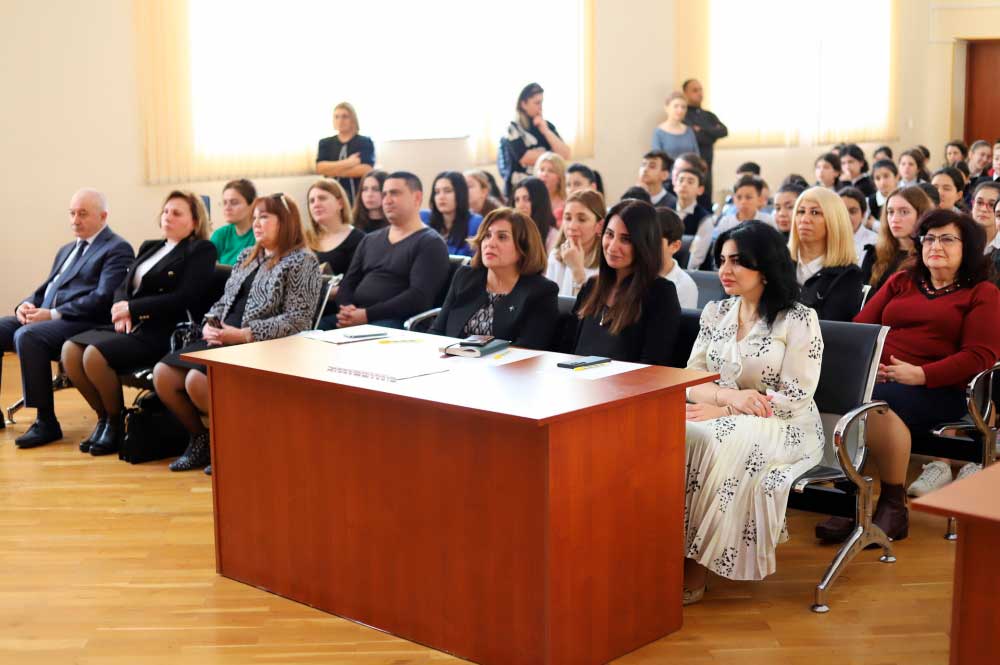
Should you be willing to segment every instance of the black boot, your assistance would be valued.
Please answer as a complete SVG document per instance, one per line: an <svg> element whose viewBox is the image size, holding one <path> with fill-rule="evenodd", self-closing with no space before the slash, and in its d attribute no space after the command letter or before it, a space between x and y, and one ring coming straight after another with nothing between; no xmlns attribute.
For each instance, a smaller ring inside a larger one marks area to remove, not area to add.
<svg viewBox="0 0 1000 665"><path fill-rule="evenodd" d="M79 450L84 453L89 452L92 445L101 436L104 429L107 426L108 420L107 416L101 416L98 419L94 429L79 445Z"/></svg>
<svg viewBox="0 0 1000 665"><path fill-rule="evenodd" d="M882 482L881 493L872 520L874 524L880 527L891 540L904 540L908 535L908 510L906 506L906 499L905 488L902 484L893 485Z"/></svg>
<svg viewBox="0 0 1000 665"><path fill-rule="evenodd" d="M203 468L210 464L209 432L205 432L200 434L192 436L189 444L183 455L169 465L170 471L185 471L197 468Z"/></svg>
<svg viewBox="0 0 1000 665"><path fill-rule="evenodd" d="M91 441L90 454L94 456L102 456L117 453L119 449L123 435L123 422L124 412L112 415L108 415L107 424L96 440Z"/></svg>

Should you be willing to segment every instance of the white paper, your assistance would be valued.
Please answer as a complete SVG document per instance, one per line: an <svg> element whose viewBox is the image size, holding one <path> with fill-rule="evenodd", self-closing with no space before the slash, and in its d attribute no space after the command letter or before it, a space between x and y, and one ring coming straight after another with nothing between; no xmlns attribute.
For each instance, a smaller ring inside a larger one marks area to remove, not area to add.
<svg viewBox="0 0 1000 665"><path fill-rule="evenodd" d="M450 364L453 360L456 367L495 367L542 355L542 351L509 347L502 351L482 357L471 357L453 356L449 361Z"/></svg>
<svg viewBox="0 0 1000 665"><path fill-rule="evenodd" d="M368 342L380 339L391 339L398 338L403 331L366 324L347 328L326 331L314 330L303 331L300 336L319 341L341 345L342 344ZM351 339L355 336L380 333L382 337L367 339Z"/></svg>
<svg viewBox="0 0 1000 665"><path fill-rule="evenodd" d="M563 372L575 378L590 380L595 380L612 376L648 367L650 365L611 360L610 362L602 364L579 369L573 369L557 368L559 372Z"/></svg>

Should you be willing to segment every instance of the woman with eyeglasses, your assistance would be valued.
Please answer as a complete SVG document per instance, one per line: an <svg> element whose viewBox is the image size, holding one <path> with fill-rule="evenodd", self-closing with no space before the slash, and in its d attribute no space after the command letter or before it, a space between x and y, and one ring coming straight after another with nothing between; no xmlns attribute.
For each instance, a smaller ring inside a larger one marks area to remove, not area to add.
<svg viewBox="0 0 1000 665"><path fill-rule="evenodd" d="M986 181L979 184L973 191L971 217L983 230L986 236L986 247L985 252L989 254L995 254L997 248L1000 244L1000 237L997 233L997 228L995 222L994 211L1000 198L1000 181Z"/></svg>
<svg viewBox="0 0 1000 665"><path fill-rule="evenodd" d="M203 320L202 339L164 357L154 368L154 384L157 395L190 433L190 441L185 453L170 465L172 472L204 467L209 464L209 432L202 422L202 415L209 412L209 396L206 366L181 359L182 354L225 345L234 345L286 337L310 328L317 310L321 285L319 265L315 254L306 247L300 215L294 200L281 194L256 199L253 203L253 229L257 244L241 253L226 284L223 297L209 309Z"/></svg>
<svg viewBox="0 0 1000 665"><path fill-rule="evenodd" d="M1000 290L989 281L991 272L988 258L984 255L985 233L968 215L940 209L927 213L920 221L916 238L917 248L914 267L894 274L855 318L855 322L889 326L872 399L887 401L891 410L883 414L869 412L865 435L881 480L881 493L872 521L895 541L908 537L908 516L905 495L920 496L952 481L952 470L946 461L933 461L925 466L919 478L905 490L911 442L910 430L927 430L942 423L960 420L967 413L965 387L975 375L992 366L1000 356L1000 340L995 333L1000 321ZM855 527L853 519L834 517L817 525L817 537L829 541L843 541ZM976 464L966 464L958 473L959 479L979 470Z"/></svg>

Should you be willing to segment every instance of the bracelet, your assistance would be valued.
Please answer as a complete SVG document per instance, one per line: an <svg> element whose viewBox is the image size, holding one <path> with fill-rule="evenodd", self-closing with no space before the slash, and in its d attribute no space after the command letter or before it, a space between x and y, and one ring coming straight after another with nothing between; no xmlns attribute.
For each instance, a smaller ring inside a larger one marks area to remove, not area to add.
<svg viewBox="0 0 1000 665"><path fill-rule="evenodd" d="M252 330L248 328L244 330L243 335L245 343L250 343L253 341Z"/></svg>
<svg viewBox="0 0 1000 665"><path fill-rule="evenodd" d="M717 384L716 385L716 390L713 397L713 400L716 406L723 406L719 403L718 399L718 396L722 388L722 387Z"/></svg>
<svg viewBox="0 0 1000 665"><path fill-rule="evenodd" d="M726 413L729 417L734 415L732 405L728 405L725 407Z"/></svg>

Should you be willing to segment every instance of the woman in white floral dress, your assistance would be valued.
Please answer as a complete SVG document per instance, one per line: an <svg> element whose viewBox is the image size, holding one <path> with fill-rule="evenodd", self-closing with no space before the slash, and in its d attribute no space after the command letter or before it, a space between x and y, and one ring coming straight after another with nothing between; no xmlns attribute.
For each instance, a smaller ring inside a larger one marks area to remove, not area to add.
<svg viewBox="0 0 1000 665"><path fill-rule="evenodd" d="M730 298L704 306L699 331L687 368L720 373L720 380L688 390L686 445L687 465L685 516L685 605L702 599L708 570L729 579L758 580L774 572L776 544L786 539L785 514L791 483L821 460L824 443L822 424L813 397L820 374L823 344L816 312L796 302L798 291L793 263L780 233L765 224L749 221L721 235L717 242L716 259L723 287Z"/></svg>

